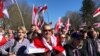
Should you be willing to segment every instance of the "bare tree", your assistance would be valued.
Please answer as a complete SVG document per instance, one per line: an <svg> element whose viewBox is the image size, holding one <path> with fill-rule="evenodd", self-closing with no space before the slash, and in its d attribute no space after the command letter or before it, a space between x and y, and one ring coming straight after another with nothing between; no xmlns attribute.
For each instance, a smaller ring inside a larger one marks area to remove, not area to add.
<svg viewBox="0 0 100 56"><path fill-rule="evenodd" d="M14 5L9 8L10 19L6 19L5 22L6 22L5 25L9 25L11 28L16 29L17 29L18 26L22 26L23 25L21 17L19 13L18 8L15 3ZM21 5L20 3L18 4L22 14L23 19L25 23L26 28L30 28L29 27L31 24L31 20L32 12L32 8L31 10L32 6L31 8L27 3L28 2L21 2Z"/></svg>
<svg viewBox="0 0 100 56"><path fill-rule="evenodd" d="M68 14L63 17L63 21L64 23L67 19L68 16L70 19L72 29L73 28L74 28L78 29L81 23L82 22L81 17L78 12L73 12L69 11L71 12L67 13Z"/></svg>

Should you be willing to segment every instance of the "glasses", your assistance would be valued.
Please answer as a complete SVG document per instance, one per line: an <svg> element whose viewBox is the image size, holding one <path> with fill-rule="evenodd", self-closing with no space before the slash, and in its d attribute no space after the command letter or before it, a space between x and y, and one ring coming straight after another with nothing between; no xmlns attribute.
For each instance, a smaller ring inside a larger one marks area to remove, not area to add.
<svg viewBox="0 0 100 56"><path fill-rule="evenodd" d="M50 33L51 29L46 30L48 29L44 30L45 32L49 31Z"/></svg>

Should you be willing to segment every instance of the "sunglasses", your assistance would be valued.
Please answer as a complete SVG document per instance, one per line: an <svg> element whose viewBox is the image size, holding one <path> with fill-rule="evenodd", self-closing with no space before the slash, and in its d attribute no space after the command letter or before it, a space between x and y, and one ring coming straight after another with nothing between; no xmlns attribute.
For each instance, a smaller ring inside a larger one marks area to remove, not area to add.
<svg viewBox="0 0 100 56"><path fill-rule="evenodd" d="M42 31L48 32L46 31L49 31L50 33L51 29L46 30L48 29Z"/></svg>

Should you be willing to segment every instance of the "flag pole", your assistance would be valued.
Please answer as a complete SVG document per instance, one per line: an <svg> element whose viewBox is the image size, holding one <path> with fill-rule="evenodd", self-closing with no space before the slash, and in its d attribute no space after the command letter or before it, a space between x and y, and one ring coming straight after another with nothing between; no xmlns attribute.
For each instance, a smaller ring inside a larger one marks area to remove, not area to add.
<svg viewBox="0 0 100 56"><path fill-rule="evenodd" d="M18 5L17 1L15 0L15 2L17 6L18 10L20 14L23 26L25 26L25 25L22 14Z"/></svg>

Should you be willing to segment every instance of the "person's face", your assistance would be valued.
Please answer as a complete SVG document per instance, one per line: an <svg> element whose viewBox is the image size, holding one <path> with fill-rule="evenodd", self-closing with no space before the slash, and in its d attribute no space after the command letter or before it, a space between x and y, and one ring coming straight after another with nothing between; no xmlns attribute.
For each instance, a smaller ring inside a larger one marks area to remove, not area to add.
<svg viewBox="0 0 100 56"><path fill-rule="evenodd" d="M54 29L52 29L53 34L55 34L56 33Z"/></svg>
<svg viewBox="0 0 100 56"><path fill-rule="evenodd" d="M62 32L62 34L66 34L67 30L66 32L66 29L63 29Z"/></svg>
<svg viewBox="0 0 100 56"><path fill-rule="evenodd" d="M32 26L31 29L31 31L34 31L36 27L34 26Z"/></svg>
<svg viewBox="0 0 100 56"><path fill-rule="evenodd" d="M77 39L79 40L75 39L74 38L74 42L73 42L75 46L78 46L80 44L81 40Z"/></svg>
<svg viewBox="0 0 100 56"><path fill-rule="evenodd" d="M96 38L97 38L97 32L95 30L93 33L93 37Z"/></svg>
<svg viewBox="0 0 100 56"><path fill-rule="evenodd" d="M22 39L23 38L25 37L25 32L23 30L19 30L18 33L18 38Z"/></svg>
<svg viewBox="0 0 100 56"><path fill-rule="evenodd" d="M8 33L11 34L13 34L13 30L9 29L8 28Z"/></svg>
<svg viewBox="0 0 100 56"><path fill-rule="evenodd" d="M84 37L83 35L84 39L86 39L88 35L87 36L87 33L88 32L84 33Z"/></svg>
<svg viewBox="0 0 100 56"><path fill-rule="evenodd" d="M51 26L47 26L49 25L45 26L43 31L45 39L46 38L50 38L52 34L52 31Z"/></svg>
<svg viewBox="0 0 100 56"><path fill-rule="evenodd" d="M66 35L65 34L61 34L60 38L61 36L61 40L62 42L66 40Z"/></svg>

